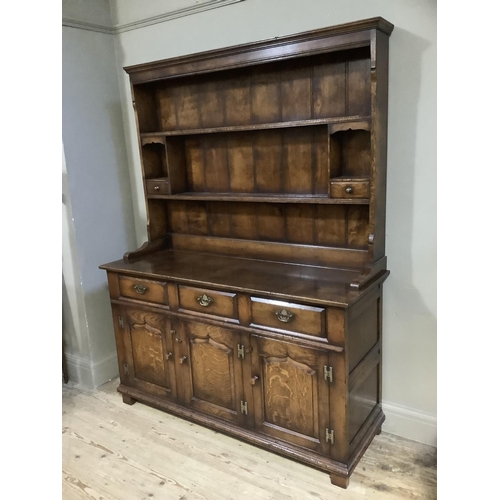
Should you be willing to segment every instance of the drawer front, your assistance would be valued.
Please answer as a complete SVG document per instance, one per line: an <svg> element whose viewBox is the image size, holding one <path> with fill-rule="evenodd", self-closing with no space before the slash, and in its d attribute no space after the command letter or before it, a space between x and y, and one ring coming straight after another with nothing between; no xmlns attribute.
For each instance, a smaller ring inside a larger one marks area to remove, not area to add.
<svg viewBox="0 0 500 500"><path fill-rule="evenodd" d="M162 304L168 304L167 293L167 287L165 282L162 282L130 277L124 276L119 276L120 295L123 297Z"/></svg>
<svg viewBox="0 0 500 500"><path fill-rule="evenodd" d="M368 180L364 181L332 181L330 187L330 194L332 198L341 198L345 199L354 198L369 198L370 194L369 185L369 181Z"/></svg>
<svg viewBox="0 0 500 500"><path fill-rule="evenodd" d="M186 310L215 315L228 318L237 319L238 315L237 304L237 297L235 293L230 293L179 285L179 307Z"/></svg>
<svg viewBox="0 0 500 500"><path fill-rule="evenodd" d="M267 328L284 330L317 337L326 337L326 313L324 308L303 305L252 297L251 300L252 325Z"/></svg>
<svg viewBox="0 0 500 500"><path fill-rule="evenodd" d="M168 181L169 180L161 179L146 180L146 186L147 194L152 195L159 194L166 195L170 194L170 185Z"/></svg>

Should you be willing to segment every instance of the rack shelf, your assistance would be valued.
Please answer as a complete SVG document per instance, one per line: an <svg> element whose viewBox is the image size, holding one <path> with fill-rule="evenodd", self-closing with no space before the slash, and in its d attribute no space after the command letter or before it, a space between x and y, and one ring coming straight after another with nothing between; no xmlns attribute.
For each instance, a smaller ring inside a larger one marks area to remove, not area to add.
<svg viewBox="0 0 500 500"><path fill-rule="evenodd" d="M148 198L153 199L160 199L184 201L219 201L267 203L282 203L311 204L369 204L369 198L361 199L336 199L328 197L328 195L287 195L263 193L264 194L253 193L249 194L245 193L196 193L186 192L173 195L148 194Z"/></svg>
<svg viewBox="0 0 500 500"><path fill-rule="evenodd" d="M214 133L239 132L247 131L277 129L303 127L319 125L346 124L351 124L355 127L365 130L369 130L371 123L371 118L367 116L348 116L336 118L322 119L315 119L291 121L276 122L261 124L254 124L234 126L213 127L192 129L179 129L167 131L142 133L141 138L143 144L150 142L150 138L159 137L195 135Z"/></svg>

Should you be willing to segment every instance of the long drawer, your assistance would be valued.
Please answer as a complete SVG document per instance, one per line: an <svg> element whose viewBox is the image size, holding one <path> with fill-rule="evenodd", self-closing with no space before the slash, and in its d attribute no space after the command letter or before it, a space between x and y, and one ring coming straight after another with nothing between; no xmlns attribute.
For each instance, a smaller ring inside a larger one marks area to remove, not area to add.
<svg viewBox="0 0 500 500"><path fill-rule="evenodd" d="M251 304L252 326L268 329L281 330L318 337L326 337L326 311L324 308L267 299L252 297Z"/></svg>
<svg viewBox="0 0 500 500"><path fill-rule="evenodd" d="M224 317L234 319L238 319L237 296L235 293L231 293L180 285L178 286L179 294L179 308L184 310Z"/></svg>

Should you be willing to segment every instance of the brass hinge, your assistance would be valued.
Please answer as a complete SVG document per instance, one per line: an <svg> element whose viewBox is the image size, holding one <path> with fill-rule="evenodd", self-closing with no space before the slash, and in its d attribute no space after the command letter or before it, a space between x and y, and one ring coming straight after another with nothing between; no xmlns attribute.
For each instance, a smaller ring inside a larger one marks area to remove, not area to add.
<svg viewBox="0 0 500 500"><path fill-rule="evenodd" d="M119 316L118 319L119 328L124 328L124 318L121 316Z"/></svg>
<svg viewBox="0 0 500 500"><path fill-rule="evenodd" d="M124 371L125 375L129 375L129 367L127 363L124 363Z"/></svg>
<svg viewBox="0 0 500 500"><path fill-rule="evenodd" d="M333 382L333 368L325 365L324 368L324 379L328 381Z"/></svg>
<svg viewBox="0 0 500 500"><path fill-rule="evenodd" d="M247 415L248 415L248 406L246 401L241 401L241 413Z"/></svg>
<svg viewBox="0 0 500 500"><path fill-rule="evenodd" d="M334 430L329 430L327 427L326 429L326 441L328 444L329 440L332 445L334 444Z"/></svg>
<svg viewBox="0 0 500 500"><path fill-rule="evenodd" d="M245 358L245 346L241 344L238 344L237 349L237 354L238 358L243 359Z"/></svg>

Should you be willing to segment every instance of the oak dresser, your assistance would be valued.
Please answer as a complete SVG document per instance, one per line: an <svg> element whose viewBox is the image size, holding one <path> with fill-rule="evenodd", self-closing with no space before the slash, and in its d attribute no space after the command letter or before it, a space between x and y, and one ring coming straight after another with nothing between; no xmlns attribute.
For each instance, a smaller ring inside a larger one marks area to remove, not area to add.
<svg viewBox="0 0 500 500"><path fill-rule="evenodd" d="M147 214L148 242L119 260L100 267L107 270L121 380L118 390L127 404L140 401L327 472L333 484L346 488L352 471L384 421L381 403L382 284L388 275L385 252L385 215L388 73L388 42L393 26L380 17L304 33L125 68L130 77L132 101L135 113Z"/></svg>

